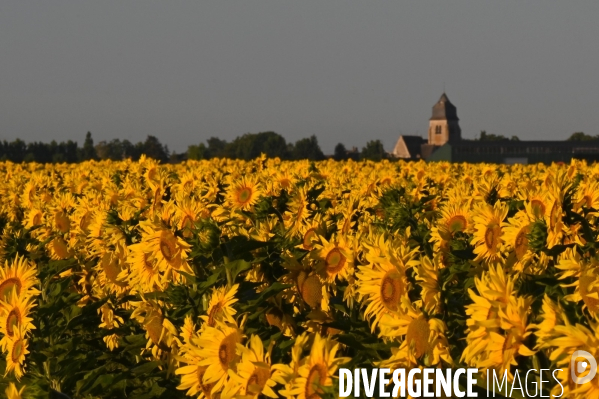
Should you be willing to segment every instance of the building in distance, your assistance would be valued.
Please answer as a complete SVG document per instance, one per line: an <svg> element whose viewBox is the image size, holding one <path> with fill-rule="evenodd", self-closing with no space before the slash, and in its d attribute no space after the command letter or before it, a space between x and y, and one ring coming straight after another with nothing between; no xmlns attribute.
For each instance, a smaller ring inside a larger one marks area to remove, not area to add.
<svg viewBox="0 0 599 399"><path fill-rule="evenodd" d="M465 162L476 163L480 162L514 164L569 162L573 159L583 159L589 161L599 161L599 140L575 141L566 140L562 141L526 141L503 139L490 141L482 140L466 140L462 139L456 107L452 103L444 92L438 102L433 106L432 115L429 120L428 139L417 136L400 136L391 154L397 158L433 161Z"/></svg>

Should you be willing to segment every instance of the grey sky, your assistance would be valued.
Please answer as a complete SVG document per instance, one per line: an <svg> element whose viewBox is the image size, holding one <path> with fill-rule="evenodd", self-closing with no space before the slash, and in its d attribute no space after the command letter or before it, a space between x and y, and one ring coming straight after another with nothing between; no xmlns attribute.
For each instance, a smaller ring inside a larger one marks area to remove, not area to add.
<svg viewBox="0 0 599 399"><path fill-rule="evenodd" d="M48 140L74 139L81 144L88 129L99 140L117 138L139 141L150 133L179 152L214 135L229 140L244 133L274 130L291 141L314 134L328 154L339 141L348 146L363 146L367 140L379 138L390 151L400 133L425 135L432 107L445 88L450 100L457 106L464 138L474 138L481 130L526 139L563 139L576 130L598 135L599 51L599 0L562 2L552 1L342 1L320 0L283 1L51 1L0 1L0 139Z"/></svg>

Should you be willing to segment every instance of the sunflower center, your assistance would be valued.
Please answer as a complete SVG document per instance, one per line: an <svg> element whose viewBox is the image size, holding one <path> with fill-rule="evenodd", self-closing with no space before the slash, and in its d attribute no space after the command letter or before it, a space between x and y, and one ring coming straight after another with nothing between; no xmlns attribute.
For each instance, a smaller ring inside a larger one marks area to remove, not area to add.
<svg viewBox="0 0 599 399"><path fill-rule="evenodd" d="M401 280L401 276L395 271L390 271L385 274L382 281L380 295L381 293L381 300L384 306L388 309L392 311L397 311L401 295L403 291L403 288Z"/></svg>
<svg viewBox="0 0 599 399"><path fill-rule="evenodd" d="M244 205L248 203L252 196L252 189L249 187L241 187L237 192L237 200L239 203Z"/></svg>
<svg viewBox="0 0 599 399"><path fill-rule="evenodd" d="M391 184L392 181L390 177L387 176L387 177L382 178L380 182L381 186L385 186L386 185Z"/></svg>
<svg viewBox="0 0 599 399"><path fill-rule="evenodd" d="M270 376L270 371L263 367L256 367L254 371L248 380L246 387L246 394L253 395L257 395L261 393L268 380Z"/></svg>
<svg viewBox="0 0 599 399"><path fill-rule="evenodd" d="M306 278L301 285L301 289L300 289L302 297L307 304L312 308L319 308L322 298L322 285L319 279L315 274Z"/></svg>
<svg viewBox="0 0 599 399"><path fill-rule="evenodd" d="M61 259L66 259L69 255L67 246L65 240L60 237L55 237L52 242L54 251L57 256Z"/></svg>
<svg viewBox="0 0 599 399"><path fill-rule="evenodd" d="M515 239L515 250L518 260L522 259L526 253L528 249L528 240L527 236L530 231L530 226L526 226L521 228L517 235Z"/></svg>
<svg viewBox="0 0 599 399"><path fill-rule="evenodd" d="M541 201L537 199L533 199L531 202L531 206L533 213L534 216L538 218L544 216L546 211L546 207L544 203Z"/></svg>
<svg viewBox="0 0 599 399"><path fill-rule="evenodd" d="M35 226L41 224L42 219L42 215L41 212L37 212L33 218L33 223L31 223Z"/></svg>
<svg viewBox="0 0 599 399"><path fill-rule="evenodd" d="M65 233L69 231L70 227L70 222L68 218L63 211L59 211L55 216L55 222L57 227L61 232Z"/></svg>
<svg viewBox="0 0 599 399"><path fill-rule="evenodd" d="M24 351L24 343L22 339L18 339L14 344L11 353L11 359L13 363L20 363L20 359Z"/></svg>
<svg viewBox="0 0 599 399"><path fill-rule="evenodd" d="M318 363L313 366L310 370L307 379L305 389L305 396L307 399L320 398L319 394L323 393L321 386L325 385L328 373L325 365Z"/></svg>
<svg viewBox="0 0 599 399"><path fill-rule="evenodd" d="M9 296L13 289L17 289L16 290L17 295L20 294L22 283L20 279L15 277L12 277L7 279L0 284L0 299L6 300Z"/></svg>
<svg viewBox="0 0 599 399"><path fill-rule="evenodd" d="M21 315L20 311L16 308L11 310L11 311L7 317L6 323L6 327L7 335L11 337L13 337L15 328L16 327L21 324Z"/></svg>
<svg viewBox="0 0 599 399"><path fill-rule="evenodd" d="M331 250L327 255L325 259L326 269L327 267L327 272L331 275L335 275L339 273L344 267L346 262L346 257L342 253L340 249L336 247Z"/></svg>
<svg viewBox="0 0 599 399"><path fill-rule="evenodd" d="M173 234L173 233L165 229L161 234L160 239L160 250L163 256L167 261L172 262L175 256L176 250L176 239Z"/></svg>
<svg viewBox="0 0 599 399"><path fill-rule="evenodd" d="M454 215L448 220L446 225L452 233L464 231L467 226L467 219L462 215Z"/></svg>
<svg viewBox="0 0 599 399"><path fill-rule="evenodd" d="M148 259L148 255L145 253L143 253L143 264L144 268L147 272L152 273L154 272L154 267L150 261Z"/></svg>
<svg viewBox="0 0 599 399"><path fill-rule="evenodd" d="M230 363L234 360L236 352L236 344L238 341L237 337L237 333L234 332L225 337L220 344L218 353L220 364L221 362L222 367L228 369Z"/></svg>
<svg viewBox="0 0 599 399"><path fill-rule="evenodd" d="M429 340L430 328L428 322L424 317L420 316L409 323L406 337L407 341L409 347L413 347L416 357L419 358L423 356L428 350L429 345L428 338Z"/></svg>
<svg viewBox="0 0 599 399"><path fill-rule="evenodd" d="M487 227L485 233L485 244L489 250L496 250L498 246L500 241L501 231L501 227L497 224L492 224Z"/></svg>
<svg viewBox="0 0 599 399"><path fill-rule="evenodd" d="M589 287L596 281L597 277L591 274L582 274L579 279L579 288L580 294L585 304L589 309L591 311L595 313L599 312L599 300L591 296L592 294L599 295L599 285L594 286L589 291Z"/></svg>
<svg viewBox="0 0 599 399"><path fill-rule="evenodd" d="M147 332L152 342L160 348L164 350L169 348L162 342L163 334L163 318L161 314L155 311L151 311L146 317L144 325Z"/></svg>
<svg viewBox="0 0 599 399"><path fill-rule="evenodd" d="M122 285L123 283L117 280L117 278L121 270L117 263L116 259L110 259L111 257L110 255L106 255L104 258L102 263L103 269L109 281L117 285Z"/></svg>
<svg viewBox="0 0 599 399"><path fill-rule="evenodd" d="M313 248L313 241L317 239L317 235L316 230L315 228L311 228L304 234L303 241L303 248L306 250L312 250Z"/></svg>
<svg viewBox="0 0 599 399"><path fill-rule="evenodd" d="M206 366L198 366L197 371L197 378L200 388L204 394L207 399L211 399L211 393L213 386L214 388L215 383L206 384L205 385L203 381L205 373L208 367Z"/></svg>

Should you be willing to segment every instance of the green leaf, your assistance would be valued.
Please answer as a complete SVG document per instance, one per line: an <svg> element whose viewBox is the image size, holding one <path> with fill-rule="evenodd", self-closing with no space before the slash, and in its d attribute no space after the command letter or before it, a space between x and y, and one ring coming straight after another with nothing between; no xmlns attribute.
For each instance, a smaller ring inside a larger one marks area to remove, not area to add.
<svg viewBox="0 0 599 399"><path fill-rule="evenodd" d="M134 368L130 371L134 374L148 374L160 365L162 363L159 361L151 361Z"/></svg>

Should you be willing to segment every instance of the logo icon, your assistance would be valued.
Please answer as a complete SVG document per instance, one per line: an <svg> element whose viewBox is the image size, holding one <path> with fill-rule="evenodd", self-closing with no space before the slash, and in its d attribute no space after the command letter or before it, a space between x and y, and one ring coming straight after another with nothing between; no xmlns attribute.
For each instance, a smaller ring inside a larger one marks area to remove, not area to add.
<svg viewBox="0 0 599 399"><path fill-rule="evenodd" d="M573 353L571 357L570 367L571 377L574 383L579 385L584 384L591 381L595 377L597 370L597 363L594 357L588 352L582 350L578 350ZM578 376L586 371L590 364L590 371L584 376L580 377ZM582 358L585 360L576 360Z"/></svg>

